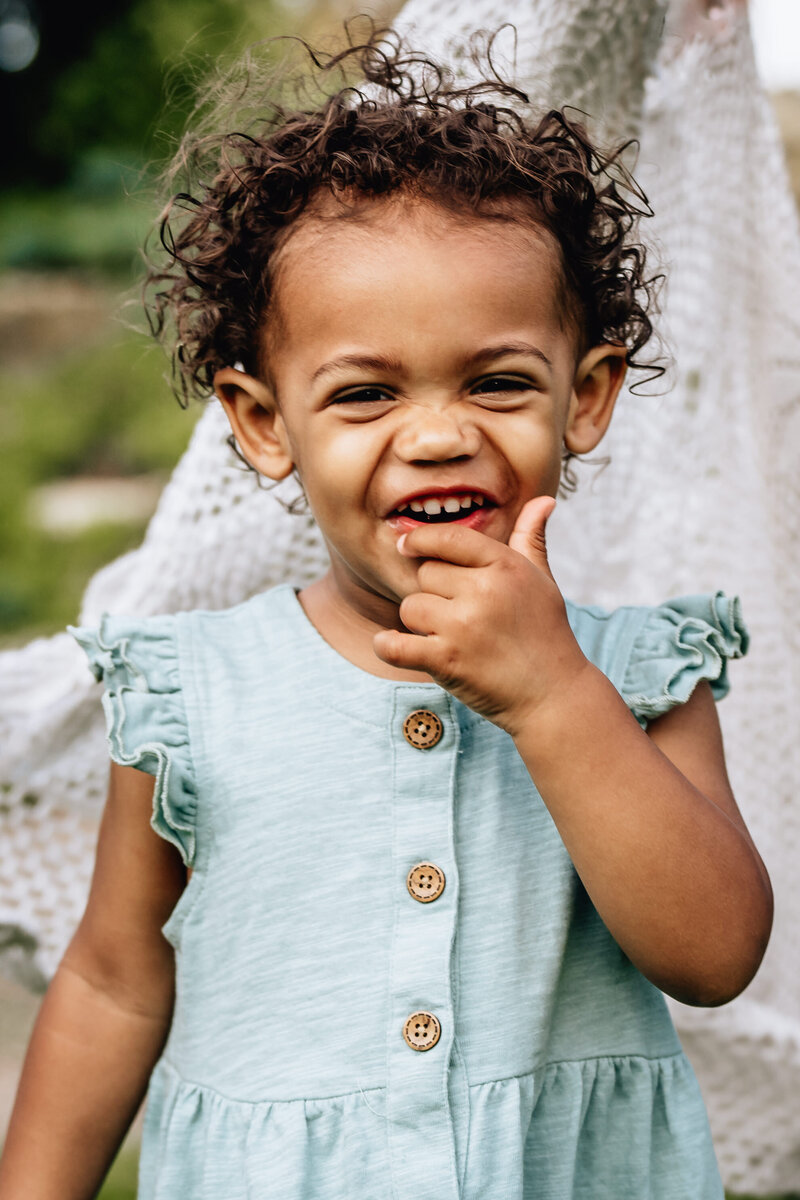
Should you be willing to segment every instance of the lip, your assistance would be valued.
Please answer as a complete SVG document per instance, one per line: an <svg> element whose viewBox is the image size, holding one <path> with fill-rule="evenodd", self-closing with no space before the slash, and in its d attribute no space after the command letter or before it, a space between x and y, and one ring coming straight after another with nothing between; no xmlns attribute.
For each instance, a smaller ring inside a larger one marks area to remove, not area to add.
<svg viewBox="0 0 800 1200"><path fill-rule="evenodd" d="M457 518L442 524L444 528L458 525L483 531L491 521L497 510L494 506L479 508L462 518ZM389 526L398 536L419 528L425 524L405 514L396 514L387 517L386 522ZM421 495L430 495L429 491Z"/></svg>
<svg viewBox="0 0 800 1200"><path fill-rule="evenodd" d="M491 522L500 505L497 495L485 488L465 483L453 485L439 487L434 485L419 489L401 498L387 514L385 519L390 528L399 536L425 524L407 512L401 513L397 511L401 505L408 505L413 500L419 500L432 497L445 497L451 495L477 495L483 498L485 504L462 517L456 517L445 524L450 525L458 525L483 531Z"/></svg>
<svg viewBox="0 0 800 1200"><path fill-rule="evenodd" d="M409 505L411 501L425 498L454 495L480 495L494 507L498 507L500 502L496 495L482 487L466 484L440 487L434 486L419 489L398 499L392 507L386 514L387 518L393 519L391 514L397 514L397 510L403 505Z"/></svg>

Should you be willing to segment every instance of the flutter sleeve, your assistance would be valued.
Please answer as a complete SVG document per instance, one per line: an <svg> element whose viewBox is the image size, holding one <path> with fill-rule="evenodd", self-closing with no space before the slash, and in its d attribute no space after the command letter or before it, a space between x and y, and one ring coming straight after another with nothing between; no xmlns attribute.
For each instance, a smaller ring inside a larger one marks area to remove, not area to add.
<svg viewBox="0 0 800 1200"><path fill-rule="evenodd" d="M92 672L106 686L102 701L105 713L110 754L114 762L139 769L156 777L151 824L155 831L178 848L186 865L193 866L195 851L196 788L184 699L181 686L174 615L138 620L105 615L98 629L70 628L70 632L86 652Z"/></svg>
<svg viewBox="0 0 800 1200"><path fill-rule="evenodd" d="M642 726L688 700L698 683L707 680L717 701L729 691L727 665L729 660L741 657L747 652L749 637L742 617L740 599L719 592L713 595L696 595L677 598L648 611L633 642L621 689L623 698Z"/></svg>

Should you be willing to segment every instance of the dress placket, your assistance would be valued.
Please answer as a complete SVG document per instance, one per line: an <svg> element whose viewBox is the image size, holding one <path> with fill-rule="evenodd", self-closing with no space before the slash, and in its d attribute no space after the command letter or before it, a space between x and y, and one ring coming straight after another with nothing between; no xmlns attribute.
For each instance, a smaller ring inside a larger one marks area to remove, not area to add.
<svg viewBox="0 0 800 1200"><path fill-rule="evenodd" d="M395 891L395 915L392 939L387 1044L387 1114L393 1200L458 1200L459 1194L453 1116L447 1084L454 1036L454 1001L451 978L457 915L458 881L455 857L453 808L459 729L452 701L444 692L401 687L395 690L392 717L393 769L392 811L393 825L393 887Z"/></svg>

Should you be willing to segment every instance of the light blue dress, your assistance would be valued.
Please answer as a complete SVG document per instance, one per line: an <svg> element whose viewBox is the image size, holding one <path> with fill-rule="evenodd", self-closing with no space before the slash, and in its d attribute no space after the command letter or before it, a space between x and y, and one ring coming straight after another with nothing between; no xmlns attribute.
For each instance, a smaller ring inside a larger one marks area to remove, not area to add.
<svg viewBox="0 0 800 1200"><path fill-rule="evenodd" d="M702 1100L659 991L632 966L599 919L510 737L433 684L399 683L368 675L338 655L309 624L291 587L282 586L223 613L192 612L140 620L107 617L98 632L75 631L105 689L111 757L156 775L153 826L178 848L195 873L164 928L176 956L176 1005L167 1045L151 1077L141 1157L139 1200L721 1200L723 1195ZM747 640L737 601L720 595L683 598L657 608L596 609L568 605L570 622L585 653L614 683L642 724L687 699L699 679L709 679L718 698L727 691L726 660L745 653ZM418 711L435 713L443 729L438 744L419 749L402 734L407 716ZM421 903L407 887L408 872L420 862L433 864L445 882L438 899ZM433 1014L441 1036L428 1050L412 1049L403 1034L414 1014Z"/></svg>

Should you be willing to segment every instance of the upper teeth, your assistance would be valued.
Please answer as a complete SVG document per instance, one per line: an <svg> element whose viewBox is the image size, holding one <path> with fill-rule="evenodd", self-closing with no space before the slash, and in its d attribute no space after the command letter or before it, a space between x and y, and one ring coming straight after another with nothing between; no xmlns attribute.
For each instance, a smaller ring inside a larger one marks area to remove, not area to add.
<svg viewBox="0 0 800 1200"><path fill-rule="evenodd" d="M485 498L481 495L465 494L463 495L452 495L439 498L430 497L423 500L417 499L399 505L398 511L402 512L409 509L414 512L424 512L428 515L439 515L443 509L449 513L455 513L461 508L468 508L473 505L482 506Z"/></svg>

